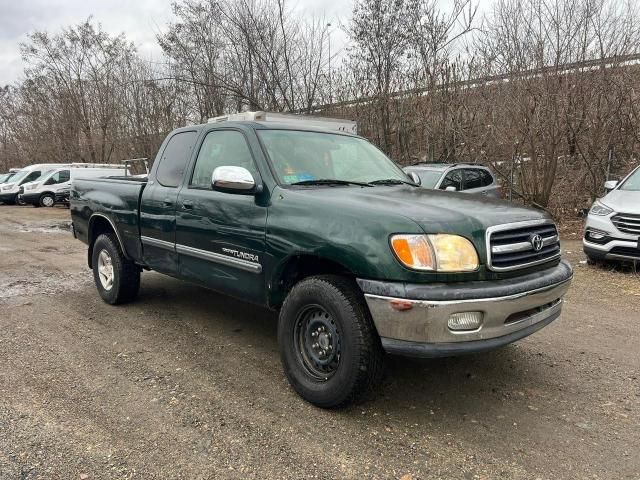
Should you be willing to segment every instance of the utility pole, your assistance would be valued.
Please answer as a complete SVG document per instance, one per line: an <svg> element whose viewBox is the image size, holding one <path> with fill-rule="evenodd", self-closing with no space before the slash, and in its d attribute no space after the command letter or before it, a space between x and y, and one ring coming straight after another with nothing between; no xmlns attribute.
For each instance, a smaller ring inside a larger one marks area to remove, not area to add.
<svg viewBox="0 0 640 480"><path fill-rule="evenodd" d="M326 25L328 34L328 65L329 87L329 104L333 104L332 97L332 86L331 63L331 33L329 29L330 29L332 25L331 23L327 23Z"/></svg>

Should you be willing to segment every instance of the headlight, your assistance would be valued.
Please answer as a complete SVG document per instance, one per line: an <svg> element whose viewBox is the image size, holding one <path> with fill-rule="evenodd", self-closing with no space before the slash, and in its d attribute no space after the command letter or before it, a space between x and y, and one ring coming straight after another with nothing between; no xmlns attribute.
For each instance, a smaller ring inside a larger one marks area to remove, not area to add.
<svg viewBox="0 0 640 480"><path fill-rule="evenodd" d="M596 200L592 206L590 211L589 213L594 215L603 216L609 215L609 214L613 212L613 210L600 202Z"/></svg>
<svg viewBox="0 0 640 480"><path fill-rule="evenodd" d="M32 184L34 185L29 185L25 187L25 190L32 190L36 189L38 185L36 184Z"/></svg>
<svg viewBox="0 0 640 480"><path fill-rule="evenodd" d="M403 234L391 236L391 247L400 262L407 267L415 270L445 272L463 272L476 270L479 265L478 255L472 243L464 237L446 234L420 235Z"/></svg>
<svg viewBox="0 0 640 480"><path fill-rule="evenodd" d="M11 184L4 185L2 188L3 191L12 190L10 189L14 188L15 184L11 183Z"/></svg>

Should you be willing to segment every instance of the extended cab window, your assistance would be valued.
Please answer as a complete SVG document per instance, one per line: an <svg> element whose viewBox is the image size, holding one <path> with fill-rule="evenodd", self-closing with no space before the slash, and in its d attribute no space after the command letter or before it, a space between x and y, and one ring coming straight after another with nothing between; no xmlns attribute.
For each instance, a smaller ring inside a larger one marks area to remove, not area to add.
<svg viewBox="0 0 640 480"><path fill-rule="evenodd" d="M445 177L442 182L439 188L444 191L447 187L455 187L456 191L461 191L463 187L462 176L462 169L457 169L459 170L454 170L449 172Z"/></svg>
<svg viewBox="0 0 640 480"><path fill-rule="evenodd" d="M164 150L156 174L156 179L161 185L169 187L177 187L181 182L195 142L197 137L197 132L193 131L176 133L169 141Z"/></svg>
<svg viewBox="0 0 640 480"><path fill-rule="evenodd" d="M222 166L236 166L246 168L256 179L257 173L249 147L242 133L230 130L216 130L208 133L205 138L198 154L190 185L196 188L212 189L212 174L215 168Z"/></svg>

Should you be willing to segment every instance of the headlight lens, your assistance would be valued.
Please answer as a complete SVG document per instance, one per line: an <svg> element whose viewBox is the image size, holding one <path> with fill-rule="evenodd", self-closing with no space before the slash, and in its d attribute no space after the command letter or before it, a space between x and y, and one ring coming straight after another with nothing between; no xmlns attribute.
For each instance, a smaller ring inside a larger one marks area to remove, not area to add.
<svg viewBox="0 0 640 480"><path fill-rule="evenodd" d="M2 188L2 190L11 190L14 186L16 184L11 183L11 184L4 185Z"/></svg>
<svg viewBox="0 0 640 480"><path fill-rule="evenodd" d="M605 205L598 201L595 201L591 208L590 213L591 214L601 216L605 216L610 214L614 211L613 210Z"/></svg>
<svg viewBox="0 0 640 480"><path fill-rule="evenodd" d="M479 263L478 255L472 243L464 237L446 234L422 235L414 235L403 234L391 236L391 243L392 249L402 264L411 269L425 271L452 272L464 272L477 270Z"/></svg>
<svg viewBox="0 0 640 480"><path fill-rule="evenodd" d="M32 184L34 185L29 185L25 187L25 190L32 190L37 189L35 188L39 185L35 184Z"/></svg>

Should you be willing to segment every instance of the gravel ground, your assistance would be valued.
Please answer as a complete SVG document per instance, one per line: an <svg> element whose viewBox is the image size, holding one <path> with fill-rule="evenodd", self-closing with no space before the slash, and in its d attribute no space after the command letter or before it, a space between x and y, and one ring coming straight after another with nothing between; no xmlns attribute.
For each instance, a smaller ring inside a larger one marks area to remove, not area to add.
<svg viewBox="0 0 640 480"><path fill-rule="evenodd" d="M488 354L428 361L390 358L384 384L375 400L342 410L326 411L312 407L299 398L288 385L282 373L277 352L275 314L155 273L144 273L140 298L128 306L112 307L99 300L86 265L86 248L67 233L68 210L0 206L0 479L248 478L557 479L640 479L640 275L584 265L578 235L567 235L563 246L577 273L560 320L521 342Z"/></svg>

